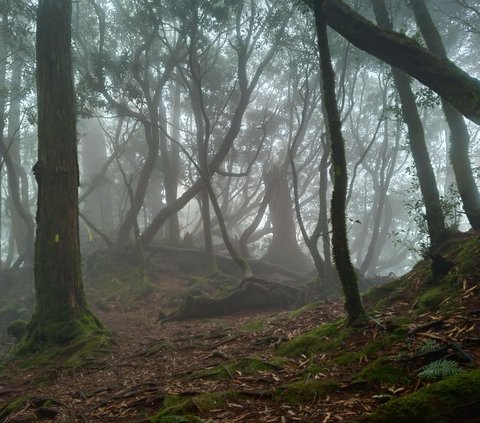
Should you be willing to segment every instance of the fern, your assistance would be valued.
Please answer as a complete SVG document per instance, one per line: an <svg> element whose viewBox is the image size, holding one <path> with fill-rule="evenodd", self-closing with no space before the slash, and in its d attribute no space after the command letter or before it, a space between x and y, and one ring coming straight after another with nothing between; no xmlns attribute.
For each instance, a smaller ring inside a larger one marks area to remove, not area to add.
<svg viewBox="0 0 480 423"><path fill-rule="evenodd" d="M422 354L437 350L441 347L440 343L436 341L431 339L428 339L423 342L423 344L419 347L418 352Z"/></svg>
<svg viewBox="0 0 480 423"><path fill-rule="evenodd" d="M462 371L462 369L457 362L451 360L445 359L441 359L432 362L422 367L419 372L418 375L419 378L428 380L433 381L443 379L447 377L458 373Z"/></svg>

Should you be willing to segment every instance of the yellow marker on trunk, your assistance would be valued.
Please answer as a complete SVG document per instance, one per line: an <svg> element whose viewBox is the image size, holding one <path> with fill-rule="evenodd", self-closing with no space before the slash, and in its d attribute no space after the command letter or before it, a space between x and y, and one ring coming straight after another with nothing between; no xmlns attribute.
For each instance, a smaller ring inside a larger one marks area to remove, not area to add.
<svg viewBox="0 0 480 423"><path fill-rule="evenodd" d="M55 234L54 242L55 241L57 244L60 240L60 236L59 234Z"/></svg>

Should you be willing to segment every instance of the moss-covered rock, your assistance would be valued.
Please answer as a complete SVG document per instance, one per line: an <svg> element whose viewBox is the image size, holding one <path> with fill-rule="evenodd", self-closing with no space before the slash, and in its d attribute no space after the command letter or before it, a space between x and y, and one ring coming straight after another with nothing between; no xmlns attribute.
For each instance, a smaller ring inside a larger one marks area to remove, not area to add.
<svg viewBox="0 0 480 423"><path fill-rule="evenodd" d="M376 412L363 420L369 423L446 423L456 421L462 418L480 415L480 370L474 370L469 372L463 372L436 383L427 386L410 395L394 399L379 407Z"/></svg>

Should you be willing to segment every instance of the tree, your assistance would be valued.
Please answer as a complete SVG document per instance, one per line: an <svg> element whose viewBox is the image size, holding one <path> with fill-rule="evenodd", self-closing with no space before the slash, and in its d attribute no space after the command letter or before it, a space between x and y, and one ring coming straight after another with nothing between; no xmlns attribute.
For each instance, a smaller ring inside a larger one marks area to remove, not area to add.
<svg viewBox="0 0 480 423"><path fill-rule="evenodd" d="M325 7L325 17L327 24L357 47L387 63L409 74L436 92L443 98L447 100L465 116L475 122L480 124L480 81L474 78L450 61L422 47L410 38L395 32L381 29L355 12L340 0L326 0Z"/></svg>
<svg viewBox="0 0 480 423"><path fill-rule="evenodd" d="M34 265L36 305L26 337L20 347L21 351L37 351L50 344L62 344L85 335L100 332L102 325L88 309L82 282L78 222L78 186L79 176L76 147L76 127L75 104L71 58L71 1L59 0L40 0L38 5L36 51L37 64L38 122L38 160L33 170L38 184L37 223Z"/></svg>
<svg viewBox="0 0 480 423"><path fill-rule="evenodd" d="M331 203L332 237L333 255L345 297L345 306L348 316L348 321L352 323L358 320L364 313L358 289L357 277L352 265L349 252L345 218L345 211L347 188L347 173L344 141L341 129L341 123L336 100L334 78L326 27L324 7L324 0L314 0L314 9L320 58L320 63L322 75L322 90L324 106L326 113L328 131L331 141L331 147L332 163L334 171L334 186Z"/></svg>
<svg viewBox="0 0 480 423"><path fill-rule="evenodd" d="M403 118L408 128L408 140L415 165L420 188L426 211L426 221L432 248L434 251L446 238L447 234L444 215L441 206L439 193L433 169L431 163L426 143L424 130L422 122L416 106L415 97L410 85L408 76L392 66L391 70L395 85L399 95L401 104ZM377 20L380 26L390 30L394 27L393 26L388 15L384 0L371 0Z"/></svg>
<svg viewBox="0 0 480 423"><path fill-rule="evenodd" d="M458 188L468 220L474 229L480 229L480 194L477 186L469 157L469 151L470 137L467 126L461 114L447 101L442 98L442 106L450 131L450 158ZM416 21L427 45L430 50L442 57L446 59L447 54L440 35L423 0L410 1L410 4L414 12Z"/></svg>

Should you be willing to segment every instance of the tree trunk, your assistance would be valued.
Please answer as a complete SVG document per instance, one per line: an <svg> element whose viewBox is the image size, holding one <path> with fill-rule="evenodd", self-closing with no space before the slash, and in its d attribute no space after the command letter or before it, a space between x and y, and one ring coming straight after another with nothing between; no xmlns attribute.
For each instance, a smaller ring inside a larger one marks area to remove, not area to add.
<svg viewBox="0 0 480 423"><path fill-rule="evenodd" d="M48 344L63 344L86 334L91 335L101 330L101 324L88 309L82 282L78 225L78 168L76 146L75 100L71 59L71 1L61 0L40 0L38 5L36 50L37 58L38 132L38 160L34 168L38 186L37 225L34 268L36 297L36 307L25 339L20 347L20 351L36 351Z"/></svg>
<svg viewBox="0 0 480 423"><path fill-rule="evenodd" d="M426 212L426 221L432 249L433 251L446 239L447 234L444 215L441 206L439 192L426 143L423 125L416 105L415 96L413 92L407 75L397 69L392 67L391 69L396 89L400 97L403 118L407 126L408 132L408 139L414 162ZM380 26L391 30L393 27L388 15L384 0L371 0L375 11L376 18Z"/></svg>
<svg viewBox="0 0 480 423"><path fill-rule="evenodd" d="M279 264L297 271L304 272L311 270L311 262L301 250L298 244L293 211L293 204L288 183L285 166L274 166L271 170L264 175L265 186L267 190L271 192L269 196L269 208L273 231L273 236L269 247L263 258L264 260L275 264Z"/></svg>
<svg viewBox="0 0 480 423"><path fill-rule="evenodd" d="M159 121L157 112L150 110L150 118L153 124L145 123L144 126L145 137L148 149L144 165L141 170L137 184L134 193L133 203L128 210L123 221L118 230L117 239L117 247L124 248L132 242L130 237L139 213L143 204L147 190L149 181L154 169L157 160L159 149L159 129L155 123Z"/></svg>
<svg viewBox="0 0 480 423"><path fill-rule="evenodd" d="M449 60L441 57L422 47L413 40L401 34L386 30L380 28L358 14L340 0L325 0L325 15L327 24L357 47L387 63L407 73L436 92L448 101L465 116L480 125L480 81L472 77Z"/></svg>
<svg viewBox="0 0 480 423"><path fill-rule="evenodd" d="M106 150L105 135L100 123L95 119L81 120L82 148L82 154L81 158L83 181L89 188L91 184L96 184L95 190L90 196L86 197L82 208L83 212L93 224L96 227L109 236L113 236L114 224L114 211L111 193L111 186L106 174L99 180L97 180L108 159Z"/></svg>
<svg viewBox="0 0 480 423"><path fill-rule="evenodd" d="M221 143L219 148L208 164L209 173L211 174L217 171L219 167L227 155L241 129L243 116L250 101L252 94L256 87L263 72L274 56L278 49L280 41L289 18L288 17L275 35L275 41L270 49L264 56L256 68L251 70L253 74L249 82L247 76L247 71L249 55L248 52L252 45L237 50L238 59L237 74L239 81L239 98L234 111L227 131ZM168 219L172 214L180 210L193 198L197 195L202 187L202 181L198 180L188 189L173 203L169 204L160 211L143 233L140 240L146 245L150 243L160 228Z"/></svg>
<svg viewBox="0 0 480 423"><path fill-rule="evenodd" d="M345 308L347 312L349 323L353 323L363 316L364 312L359 293L357 277L351 262L349 252L345 218L346 197L348 180L347 176L344 140L342 135L340 118L336 101L334 77L327 35L324 8L325 0L314 0L314 10L321 67L322 81L322 99L325 108L329 135L331 140L332 163L334 168L334 185L331 206L333 254L345 297Z"/></svg>
<svg viewBox="0 0 480 423"><path fill-rule="evenodd" d="M450 158L458 188L463 204L464 210L473 229L480 229L480 194L476 184L469 156L469 150L470 136L465 122L462 116L449 102L442 98L442 105L445 116L450 129ZM417 0L409 2L414 12L417 23L421 31L428 48L441 57L446 59L447 55L440 35L433 21L425 4L424 0Z"/></svg>
<svg viewBox="0 0 480 423"><path fill-rule="evenodd" d="M325 134L323 145L323 152L319 168L320 179L319 186L319 214L318 219L314 233L316 237L321 237L322 239L323 254L325 267L324 279L326 286L333 286L336 278L335 277L332 260L330 236L328 205L328 188L329 182L328 169L331 143L329 138Z"/></svg>
<svg viewBox="0 0 480 423"><path fill-rule="evenodd" d="M164 166L166 170L164 178L166 200L168 205L173 203L177 200L178 185L180 177L180 150L178 145L172 142L167 156L164 160ZM180 83L176 82L172 90L172 113L171 118L172 126L171 135L174 140L180 143L180 116L181 112L180 93ZM167 233L169 244L175 246L179 246L181 241L180 236L180 227L178 213L173 213L168 220L168 226ZM166 165L168 161L168 167Z"/></svg>
<svg viewBox="0 0 480 423"><path fill-rule="evenodd" d="M264 218L265 212L269 202L270 191L265 188L264 195L263 199L259 205L257 213L251 224L243 231L238 241L239 251L242 256L246 258L250 258L251 257L248 250L248 241L259 225Z"/></svg>
<svg viewBox="0 0 480 423"><path fill-rule="evenodd" d="M14 54L13 58L11 79L10 82L10 105L8 123L8 154L11 158L11 164L12 174L9 178L9 206L12 219L12 227L19 256L23 256L24 263L28 266L33 265L34 225L34 221L30 211L28 200L28 179L22 164L20 152L21 99L20 91L22 82L22 59L18 54Z"/></svg>

